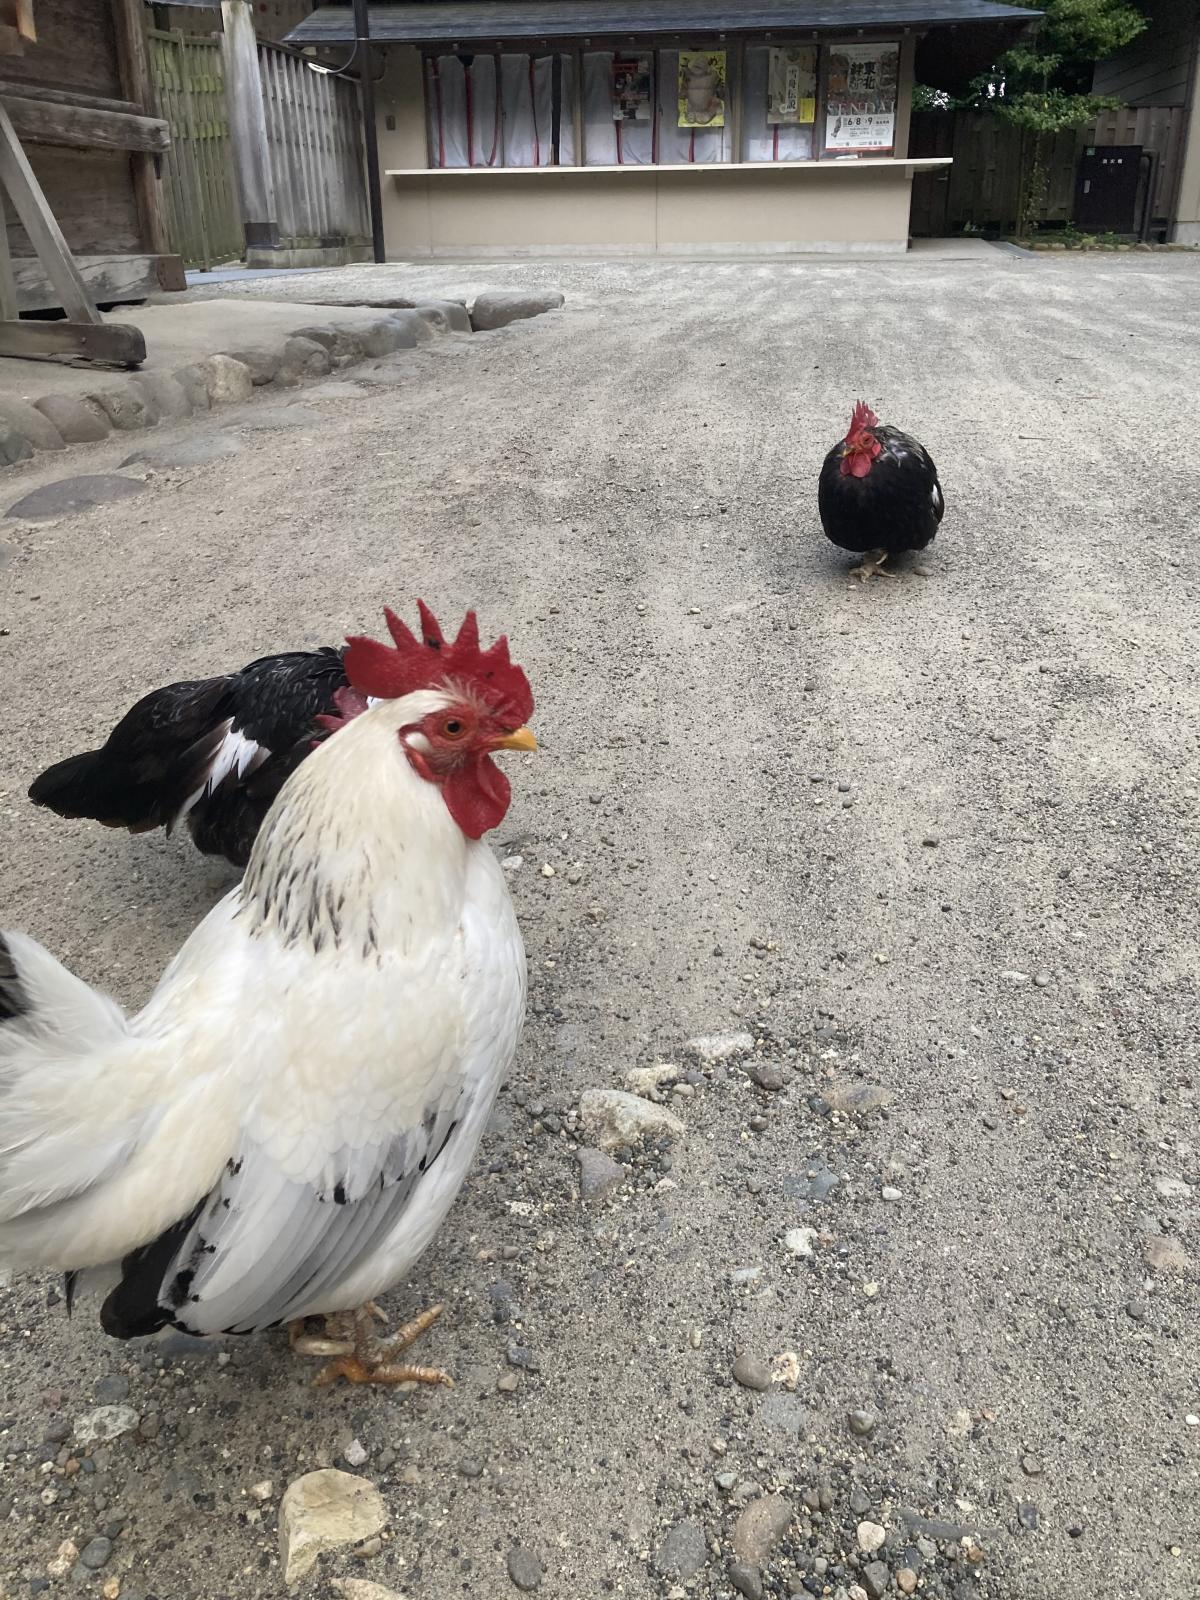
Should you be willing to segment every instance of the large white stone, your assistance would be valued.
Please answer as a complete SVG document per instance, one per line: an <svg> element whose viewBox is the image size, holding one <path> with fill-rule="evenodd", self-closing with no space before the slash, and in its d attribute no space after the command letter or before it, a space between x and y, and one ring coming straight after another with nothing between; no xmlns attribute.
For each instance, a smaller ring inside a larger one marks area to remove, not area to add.
<svg viewBox="0 0 1200 1600"><path fill-rule="evenodd" d="M673 1136L684 1133L684 1124L668 1110L628 1092L612 1089L593 1089L585 1092L580 1100L580 1114L585 1135L589 1142L606 1152L622 1147L633 1147L648 1138L655 1138L667 1134Z"/></svg>
<svg viewBox="0 0 1200 1600"><path fill-rule="evenodd" d="M290 1484L281 1501L279 1515L280 1556L285 1584L292 1588L308 1573L323 1552L343 1546L357 1544L382 1532L388 1518L382 1497L376 1487L366 1479L330 1467L309 1473Z"/></svg>

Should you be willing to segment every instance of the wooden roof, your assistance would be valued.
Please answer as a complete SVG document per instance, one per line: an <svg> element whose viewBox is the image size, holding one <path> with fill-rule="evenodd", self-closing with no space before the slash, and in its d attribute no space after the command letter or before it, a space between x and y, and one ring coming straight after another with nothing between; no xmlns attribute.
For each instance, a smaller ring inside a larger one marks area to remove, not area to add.
<svg viewBox="0 0 1200 1600"><path fill-rule="evenodd" d="M988 0L399 0L368 7L371 40L381 43L439 44L460 41L518 41L531 39L669 34L755 33L796 30L846 33L861 30L999 25L1006 31L1023 29L1041 14L1025 7ZM329 44L351 41L355 35L350 5L322 5L287 35L292 44Z"/></svg>

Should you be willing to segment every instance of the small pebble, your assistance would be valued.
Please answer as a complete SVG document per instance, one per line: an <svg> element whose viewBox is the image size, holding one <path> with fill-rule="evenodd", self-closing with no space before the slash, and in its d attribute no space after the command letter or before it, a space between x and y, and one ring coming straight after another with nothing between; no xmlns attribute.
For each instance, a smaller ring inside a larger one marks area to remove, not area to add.
<svg viewBox="0 0 1200 1600"><path fill-rule="evenodd" d="M346 1463L352 1468L360 1467L368 1460L368 1452L359 1439L354 1438L343 1453Z"/></svg>
<svg viewBox="0 0 1200 1600"><path fill-rule="evenodd" d="M743 1387L761 1392L768 1390L771 1382L769 1367L748 1352L743 1352L734 1361L732 1370L735 1380Z"/></svg>
<svg viewBox="0 0 1200 1600"><path fill-rule="evenodd" d="M91 1570L99 1570L106 1564L112 1553L112 1541L104 1536L97 1536L89 1541L80 1553L79 1560L81 1564Z"/></svg>
<svg viewBox="0 0 1200 1600"><path fill-rule="evenodd" d="M848 1413L847 1422L851 1433L859 1437L870 1437L875 1431L878 1420L874 1412L868 1409L856 1409Z"/></svg>
<svg viewBox="0 0 1200 1600"><path fill-rule="evenodd" d="M518 1391L520 1383L519 1375L515 1372L505 1374L498 1379L496 1387L499 1392L506 1394L512 1394Z"/></svg>
<svg viewBox="0 0 1200 1600"><path fill-rule="evenodd" d="M859 1549L868 1554L873 1554L882 1547L886 1539L886 1530L878 1524L871 1521L863 1521L858 1524L856 1535Z"/></svg>
<svg viewBox="0 0 1200 1600"><path fill-rule="evenodd" d="M1050 986L1052 982L1052 975L1047 969L1041 969L1035 975L1033 980L1036 987L1041 988L1046 988Z"/></svg>
<svg viewBox="0 0 1200 1600"><path fill-rule="evenodd" d="M1040 1476L1044 1470L1043 1463L1037 1456L1027 1453L1022 1456L1020 1464L1025 1475L1032 1477Z"/></svg>
<svg viewBox="0 0 1200 1600"><path fill-rule="evenodd" d="M509 1551L507 1558L507 1569L510 1578L515 1587L524 1592L532 1592L540 1586L544 1575L542 1566L536 1557L522 1547L517 1547Z"/></svg>
<svg viewBox="0 0 1200 1600"><path fill-rule="evenodd" d="M902 1567L896 1574L896 1586L902 1594L909 1595L913 1594L916 1590L918 1582L918 1575L912 1568Z"/></svg>
<svg viewBox="0 0 1200 1600"><path fill-rule="evenodd" d="M764 1590L761 1574L758 1569L739 1562L731 1562L727 1569L729 1579L734 1588L747 1600L763 1600Z"/></svg>
<svg viewBox="0 0 1200 1600"><path fill-rule="evenodd" d="M901 1191L895 1187L889 1186L884 1186L881 1191L881 1197L886 1202L894 1203L900 1201L902 1197Z"/></svg>

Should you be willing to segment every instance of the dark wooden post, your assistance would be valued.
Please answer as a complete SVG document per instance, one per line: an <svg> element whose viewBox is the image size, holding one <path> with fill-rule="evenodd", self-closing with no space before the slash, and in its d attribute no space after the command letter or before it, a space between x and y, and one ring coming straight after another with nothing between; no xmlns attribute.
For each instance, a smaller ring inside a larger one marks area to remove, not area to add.
<svg viewBox="0 0 1200 1600"><path fill-rule="evenodd" d="M145 6L142 0L112 0L118 60L123 93L145 116L156 116L155 101L144 23ZM148 152L133 152L129 158L143 245L148 253L166 257L171 251L165 202L159 172L159 158ZM164 283L163 288L184 288L181 267L178 282Z"/></svg>

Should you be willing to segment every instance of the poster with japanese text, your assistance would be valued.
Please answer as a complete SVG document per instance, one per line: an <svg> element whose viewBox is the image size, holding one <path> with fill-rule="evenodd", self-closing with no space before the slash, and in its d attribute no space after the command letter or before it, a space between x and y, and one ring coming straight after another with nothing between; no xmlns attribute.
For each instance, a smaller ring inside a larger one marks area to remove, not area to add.
<svg viewBox="0 0 1200 1600"><path fill-rule="evenodd" d="M678 126L682 128L723 128L725 123L726 83L726 51L681 51L679 55L678 90Z"/></svg>
<svg viewBox="0 0 1200 1600"><path fill-rule="evenodd" d="M817 52L815 47L781 48L769 50L767 124L772 126L810 124L815 120L816 96L816 64Z"/></svg>
<svg viewBox="0 0 1200 1600"><path fill-rule="evenodd" d="M834 45L830 47L825 112L825 151L836 154L887 154L893 149L899 66L899 47L895 44Z"/></svg>
<svg viewBox="0 0 1200 1600"><path fill-rule="evenodd" d="M650 121L652 104L652 61L650 57L623 58L617 56L612 63L612 104L614 121Z"/></svg>

